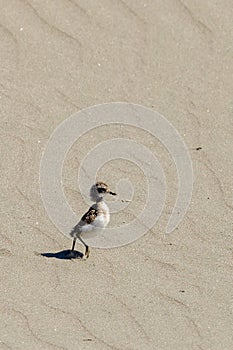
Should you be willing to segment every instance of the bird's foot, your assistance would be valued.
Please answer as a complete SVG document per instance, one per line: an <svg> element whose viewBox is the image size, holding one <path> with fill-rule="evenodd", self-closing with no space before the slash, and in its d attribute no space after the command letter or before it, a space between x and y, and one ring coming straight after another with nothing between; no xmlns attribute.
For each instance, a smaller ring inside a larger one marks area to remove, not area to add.
<svg viewBox="0 0 233 350"><path fill-rule="evenodd" d="M90 254L90 250L89 247L86 247L85 254L84 254L82 259L84 260L88 259Z"/></svg>

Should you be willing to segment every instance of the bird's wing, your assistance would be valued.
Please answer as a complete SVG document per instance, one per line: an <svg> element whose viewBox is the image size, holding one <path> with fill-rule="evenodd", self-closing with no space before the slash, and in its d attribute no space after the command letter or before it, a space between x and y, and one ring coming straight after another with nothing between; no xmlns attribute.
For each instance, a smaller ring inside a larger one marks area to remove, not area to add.
<svg viewBox="0 0 233 350"><path fill-rule="evenodd" d="M96 210L94 207L90 207L89 209L82 217L79 224L83 225L87 224L91 224L96 218L98 214L97 208Z"/></svg>
<svg viewBox="0 0 233 350"><path fill-rule="evenodd" d="M85 225L91 224L95 219L96 218L98 213L97 208L96 209L93 205L92 207L90 207L88 211L83 215L79 222L75 225L70 233L70 236L73 237L82 232L82 227Z"/></svg>

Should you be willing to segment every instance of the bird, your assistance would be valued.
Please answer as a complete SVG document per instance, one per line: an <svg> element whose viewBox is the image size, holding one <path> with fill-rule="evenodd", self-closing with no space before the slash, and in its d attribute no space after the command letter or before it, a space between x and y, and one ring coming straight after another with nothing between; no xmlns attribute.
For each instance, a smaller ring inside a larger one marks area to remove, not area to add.
<svg viewBox="0 0 233 350"><path fill-rule="evenodd" d="M110 214L109 209L104 199L105 194L109 194L116 197L116 193L110 190L109 186L106 183L99 181L91 187L90 192L90 198L94 203L89 209L82 217L80 220L70 233L70 235L73 239L72 247L71 250L71 254L74 254L74 250L77 238L85 247L85 252L82 257L84 260L88 258L90 254L90 249L88 245L83 241L83 236L85 240L85 233L93 233L97 231L105 228L108 224L110 220Z"/></svg>

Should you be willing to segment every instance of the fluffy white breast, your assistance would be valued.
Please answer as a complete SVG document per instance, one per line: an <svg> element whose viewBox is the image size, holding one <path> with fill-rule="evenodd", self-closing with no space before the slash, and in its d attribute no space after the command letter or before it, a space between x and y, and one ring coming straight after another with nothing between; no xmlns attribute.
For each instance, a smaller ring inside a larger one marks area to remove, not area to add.
<svg viewBox="0 0 233 350"><path fill-rule="evenodd" d="M110 218L109 208L108 207L104 201L102 201L97 203L92 207L98 210L98 214L95 219L94 221L89 224L83 225L81 228L81 234L93 231L97 231L105 228L109 222Z"/></svg>

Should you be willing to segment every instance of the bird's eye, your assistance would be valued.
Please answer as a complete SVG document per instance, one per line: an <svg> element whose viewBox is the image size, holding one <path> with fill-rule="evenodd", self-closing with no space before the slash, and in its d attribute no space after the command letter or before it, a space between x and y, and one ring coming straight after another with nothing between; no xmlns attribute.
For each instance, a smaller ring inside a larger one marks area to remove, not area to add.
<svg viewBox="0 0 233 350"><path fill-rule="evenodd" d="M106 189L102 188L97 188L98 193L105 193L106 191Z"/></svg>

